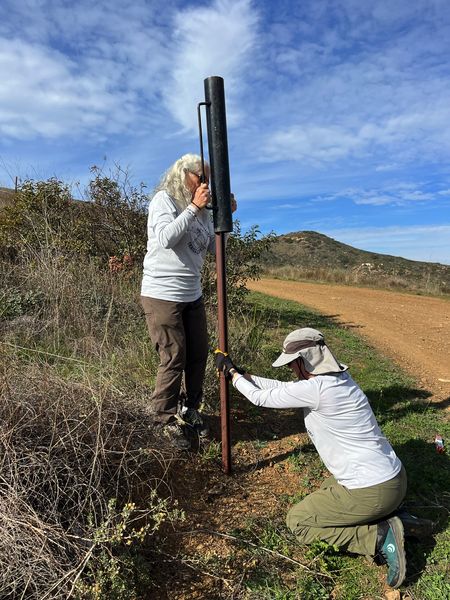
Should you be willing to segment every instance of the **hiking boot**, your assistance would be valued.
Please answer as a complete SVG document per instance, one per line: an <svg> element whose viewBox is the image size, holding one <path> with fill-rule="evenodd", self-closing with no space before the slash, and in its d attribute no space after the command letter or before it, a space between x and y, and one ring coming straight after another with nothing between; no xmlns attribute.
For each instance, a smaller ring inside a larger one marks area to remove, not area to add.
<svg viewBox="0 0 450 600"><path fill-rule="evenodd" d="M428 519L421 519L409 513L405 510L400 510L395 513L395 516L399 517L403 525L405 537L412 537L418 539L429 537L433 534L433 522Z"/></svg>
<svg viewBox="0 0 450 600"><path fill-rule="evenodd" d="M406 575L406 560L404 546L404 532L402 523L399 517L395 516L378 524L377 543L377 549L385 561L388 567L387 582L390 587L397 588L403 583Z"/></svg>
<svg viewBox="0 0 450 600"><path fill-rule="evenodd" d="M178 450L189 450L191 446L190 442L185 435L183 428L180 423L175 421L159 427L160 434L170 442L171 446Z"/></svg>
<svg viewBox="0 0 450 600"><path fill-rule="evenodd" d="M209 436L209 429L205 422L203 417L201 413L197 410L192 408L187 407L183 407L181 411L181 417L185 424L194 429L201 438L205 438Z"/></svg>

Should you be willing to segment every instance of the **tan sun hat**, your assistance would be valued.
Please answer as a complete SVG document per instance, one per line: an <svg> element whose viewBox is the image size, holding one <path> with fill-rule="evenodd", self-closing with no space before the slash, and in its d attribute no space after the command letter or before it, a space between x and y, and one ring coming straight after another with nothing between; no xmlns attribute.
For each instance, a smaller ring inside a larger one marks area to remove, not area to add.
<svg viewBox="0 0 450 600"><path fill-rule="evenodd" d="M272 366L279 367L287 364L300 357L303 359L305 369L310 373L316 375L330 373L336 373L346 371L348 367L338 362L325 343L324 335L316 329L306 327L291 332L285 339L283 343L283 351Z"/></svg>

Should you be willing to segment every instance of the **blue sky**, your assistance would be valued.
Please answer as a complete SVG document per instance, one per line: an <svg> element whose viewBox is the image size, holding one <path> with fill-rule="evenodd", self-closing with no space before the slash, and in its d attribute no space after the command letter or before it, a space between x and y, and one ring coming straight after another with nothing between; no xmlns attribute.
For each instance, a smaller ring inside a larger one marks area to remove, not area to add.
<svg viewBox="0 0 450 600"><path fill-rule="evenodd" d="M0 185L12 187L15 177L40 179L55 176L69 183L87 184L91 165L112 166L115 162L128 169L134 183L145 182L150 191L164 170L182 153L198 150L196 104L203 99L203 78L220 74L225 80L232 189L239 200L239 218L244 228L257 224L263 232L318 231L356 247L413 259L450 263L450 3L446 0L222 0L190 2L170 0L0 0Z"/></svg>

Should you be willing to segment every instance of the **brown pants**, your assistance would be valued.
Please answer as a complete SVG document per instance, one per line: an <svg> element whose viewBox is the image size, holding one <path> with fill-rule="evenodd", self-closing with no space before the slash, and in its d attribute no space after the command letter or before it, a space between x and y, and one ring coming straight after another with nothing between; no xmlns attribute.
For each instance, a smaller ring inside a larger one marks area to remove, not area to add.
<svg viewBox="0 0 450 600"><path fill-rule="evenodd" d="M375 555L377 534L377 523L396 510L406 495L407 479L403 466L398 475L386 482L366 488L356 489L349 489L341 485L331 476L323 482L320 488L292 507L287 516L287 525L302 544L310 544L316 540L326 541L350 552L370 556Z"/></svg>
<svg viewBox="0 0 450 600"><path fill-rule="evenodd" d="M174 420L182 392L182 381L184 372L185 406L197 409L201 403L208 350L208 344L206 314L202 297L193 302L174 302L141 296L141 303L143 307L150 336L155 348L159 355L160 359L154 392L152 398L156 415L155 422L165 424Z"/></svg>

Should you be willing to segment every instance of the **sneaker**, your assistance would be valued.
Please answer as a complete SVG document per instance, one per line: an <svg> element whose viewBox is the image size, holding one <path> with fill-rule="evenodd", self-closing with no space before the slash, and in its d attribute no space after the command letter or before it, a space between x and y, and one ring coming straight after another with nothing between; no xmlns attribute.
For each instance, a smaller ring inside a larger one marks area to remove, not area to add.
<svg viewBox="0 0 450 600"><path fill-rule="evenodd" d="M433 530L433 524L432 520L419 518L409 513L405 510L400 510L396 512L395 516L399 517L403 525L405 537L411 537L419 539L432 536Z"/></svg>
<svg viewBox="0 0 450 600"><path fill-rule="evenodd" d="M393 517L378 524L378 528L377 549L384 559L388 567L387 582L390 587L397 588L403 583L406 575L406 560L404 546L404 531L402 523L399 517Z"/></svg>
<svg viewBox="0 0 450 600"><path fill-rule="evenodd" d="M168 439L173 447L179 450L186 450L190 449L191 445L185 434L181 425L177 422L171 422L167 424L160 427L160 433L164 438Z"/></svg>
<svg viewBox="0 0 450 600"><path fill-rule="evenodd" d="M184 422L195 430L201 438L206 438L209 434L209 429L204 420L202 414L198 410L191 408L187 407L183 407L181 411L181 417Z"/></svg>

